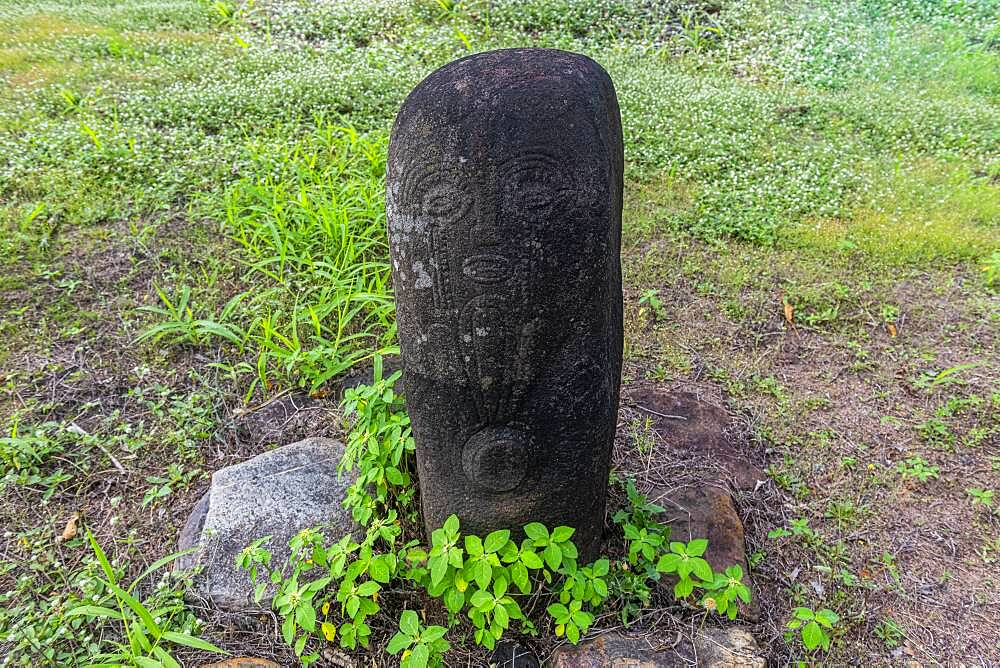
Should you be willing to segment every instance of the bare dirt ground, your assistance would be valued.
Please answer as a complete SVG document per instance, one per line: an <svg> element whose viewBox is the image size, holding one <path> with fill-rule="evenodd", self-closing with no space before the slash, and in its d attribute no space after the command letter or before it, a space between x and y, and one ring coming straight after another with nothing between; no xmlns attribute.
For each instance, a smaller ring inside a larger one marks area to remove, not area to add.
<svg viewBox="0 0 1000 668"><path fill-rule="evenodd" d="M730 412L729 439L748 465L766 471L766 483L733 492L745 530L759 620L749 626L772 664L791 660L784 629L790 605L832 606L842 614L832 661L886 665L914 661L924 665L994 665L999 654L997 564L1000 521L985 506L973 505L968 488L998 488L1000 401L996 392L998 303L959 270L944 269L871 280L869 271L850 262L828 263L805 254L728 245L710 247L682 236L638 243L626 256L627 361L623 395L644 386L692 392ZM57 279L80 282L69 295L53 278L5 295L5 306L30 303L18 324L20 338L7 344L2 416L30 415L34 422L65 420L100 438L84 458L64 457L71 481L41 505L37 489L8 486L4 493L3 524L18 531L2 539L5 559L74 562L85 552L58 539L68 518L78 511L98 539L112 546L116 537L130 537L116 549L133 573L174 548L177 532L208 481L199 473L150 508L142 505L148 476L160 475L177 458L179 432L192 467L205 473L305 435L342 435L334 394L314 399L292 392L243 408L238 391L214 365L232 351L136 346L132 294L153 295L152 277L183 261L185 245L202 242L204 232L163 224L142 244L121 229L72 241ZM710 455L687 456L661 444L640 455L643 415L624 400L616 458L618 471L647 485L724 478ZM207 636L229 648L286 662L273 617L248 630L229 617L211 619ZM690 613L665 604L641 618L636 631L668 628L691 633ZM916 456L937 473L923 481L898 469ZM638 300L651 286L659 290L659 311ZM802 321L835 303L836 315L810 325ZM879 309L883 303L899 305L890 326ZM57 320L63 311L88 319L79 326ZM120 425L130 425L134 442L123 436Z"/></svg>

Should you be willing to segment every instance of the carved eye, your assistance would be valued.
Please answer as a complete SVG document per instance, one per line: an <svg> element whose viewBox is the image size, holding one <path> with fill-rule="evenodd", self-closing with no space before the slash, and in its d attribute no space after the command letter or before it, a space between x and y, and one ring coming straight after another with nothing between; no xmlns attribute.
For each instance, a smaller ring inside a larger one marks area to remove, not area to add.
<svg viewBox="0 0 1000 668"><path fill-rule="evenodd" d="M533 210L537 210L545 208L551 205L556 199L556 193L550 188L546 187L544 183L535 182L523 185L517 197L517 203L526 208Z"/></svg>
<svg viewBox="0 0 1000 668"><path fill-rule="evenodd" d="M436 217L440 217L447 216L453 209L453 202L454 198L440 189L437 189L424 195L423 202L423 210L425 214Z"/></svg>
<svg viewBox="0 0 1000 668"><path fill-rule="evenodd" d="M432 184L423 194L421 200L421 209L422 213L433 218L455 220L465 215L471 206L471 198L466 190L458 183L454 181L445 181Z"/></svg>
<svg viewBox="0 0 1000 668"><path fill-rule="evenodd" d="M513 212L522 211L541 213L559 202L566 191L568 182L565 167L552 157L543 153L535 152L517 157L505 165L505 203Z"/></svg>

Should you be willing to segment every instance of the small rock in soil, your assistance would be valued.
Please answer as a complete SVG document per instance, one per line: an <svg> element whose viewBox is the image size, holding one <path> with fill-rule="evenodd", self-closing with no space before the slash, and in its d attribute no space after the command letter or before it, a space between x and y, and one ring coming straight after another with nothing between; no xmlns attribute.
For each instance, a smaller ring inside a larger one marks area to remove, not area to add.
<svg viewBox="0 0 1000 668"><path fill-rule="evenodd" d="M499 643L490 658L489 668L539 668L539 660L533 651L524 646L519 643L511 641L504 641Z"/></svg>
<svg viewBox="0 0 1000 668"><path fill-rule="evenodd" d="M729 480L724 481L734 485L734 489L750 492L754 491L759 481L765 481L767 477L760 468L748 461L733 443L732 418L724 407L707 402L694 393L669 389L653 385L641 385L628 392L627 398L650 418L652 427L664 443L685 455L694 456L721 464L728 471Z"/></svg>
<svg viewBox="0 0 1000 668"><path fill-rule="evenodd" d="M682 637L670 639L611 632L577 646L563 645L554 652L547 665L551 668L686 668L695 664L701 668L764 668L765 663L753 638L748 632L738 628L706 628L696 634L693 642L688 638Z"/></svg>
<svg viewBox="0 0 1000 668"><path fill-rule="evenodd" d="M282 668L279 664L269 660L259 658L241 657L237 657L214 663L204 664L201 668Z"/></svg>
<svg viewBox="0 0 1000 668"><path fill-rule="evenodd" d="M301 394L292 394L280 397L248 412L235 416L234 421L241 440L255 446L268 444L291 443L318 434L328 434L335 423L335 413L331 405L323 401Z"/></svg>
<svg viewBox="0 0 1000 668"><path fill-rule="evenodd" d="M338 476L337 468L345 446L331 439L311 438L264 453L244 462L214 472L209 493L199 502L181 535L180 550L198 546L198 551L177 560L177 567L186 570L199 565L204 569L196 577L188 598L206 601L214 607L228 611L251 611L270 606L268 594L259 606L253 603L253 586L246 572L236 566L236 558L245 546L261 537L271 535L273 539L266 545L272 554L272 566L280 567L289 556L288 541L301 529L321 525L329 537L337 538L356 529L349 511L341 506L347 489L353 482L353 475Z"/></svg>
<svg viewBox="0 0 1000 668"><path fill-rule="evenodd" d="M587 640L576 646L567 644L560 647L553 653L546 665L550 668L604 668L608 667L649 668L677 668L690 666L693 656L690 643L683 640L675 645L671 640L661 640L613 632L609 632L591 640Z"/></svg>
<svg viewBox="0 0 1000 668"><path fill-rule="evenodd" d="M763 668L766 664L752 635L745 630L733 627L703 629L695 638L694 644L697 654L698 666L705 668Z"/></svg>
<svg viewBox="0 0 1000 668"><path fill-rule="evenodd" d="M671 527L671 539L687 542L695 538L706 538L709 546L704 556L715 572L722 572L730 566L739 565L743 570L745 583L752 588L746 559L744 529L729 492L714 486L702 485L692 485L671 489L655 487L646 491L647 498L666 509L661 521ZM755 622L759 613L757 606L753 602L740 608L744 618Z"/></svg>

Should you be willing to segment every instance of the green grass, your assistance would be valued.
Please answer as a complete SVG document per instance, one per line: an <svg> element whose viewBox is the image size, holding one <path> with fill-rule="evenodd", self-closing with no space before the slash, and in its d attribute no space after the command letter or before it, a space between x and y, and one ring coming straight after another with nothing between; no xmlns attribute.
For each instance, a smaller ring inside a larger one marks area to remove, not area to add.
<svg viewBox="0 0 1000 668"><path fill-rule="evenodd" d="M252 151L251 169L261 175L240 180L223 193L221 206L208 201L208 209L224 211L226 228L240 244L247 261L246 283L253 286L243 307L249 315L246 341L256 353L256 377L250 391L258 385L269 391L274 374L314 389L371 356L395 351L394 303L391 295L384 208L385 136L361 137L351 129L335 127L320 120L314 132L279 149L260 143L268 153Z"/></svg>

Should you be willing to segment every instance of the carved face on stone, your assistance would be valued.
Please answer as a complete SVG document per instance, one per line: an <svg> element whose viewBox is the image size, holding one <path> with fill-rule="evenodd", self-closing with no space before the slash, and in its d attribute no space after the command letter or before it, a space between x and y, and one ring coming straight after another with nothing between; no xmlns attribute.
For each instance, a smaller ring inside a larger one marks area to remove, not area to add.
<svg viewBox="0 0 1000 668"><path fill-rule="evenodd" d="M582 504L602 513L608 461L616 416L621 358L621 294L619 261L622 163L620 125L614 90L604 70L585 57L554 50L520 49L479 54L453 63L432 74L412 92L398 115L390 146L387 213L407 399L417 445L425 519L432 529L455 511L467 527L497 528L537 520L577 525ZM572 488L583 483L600 489L600 501ZM568 494L573 512L552 500Z"/></svg>

